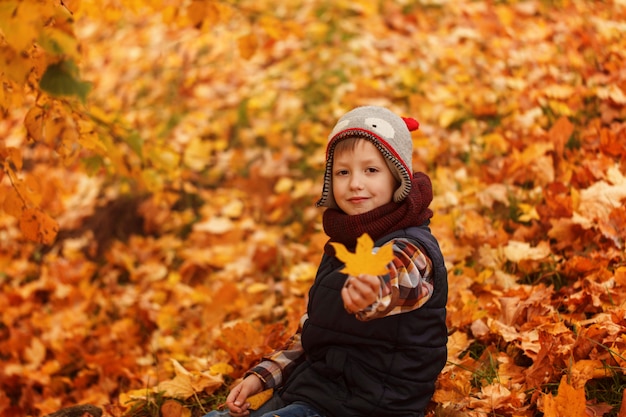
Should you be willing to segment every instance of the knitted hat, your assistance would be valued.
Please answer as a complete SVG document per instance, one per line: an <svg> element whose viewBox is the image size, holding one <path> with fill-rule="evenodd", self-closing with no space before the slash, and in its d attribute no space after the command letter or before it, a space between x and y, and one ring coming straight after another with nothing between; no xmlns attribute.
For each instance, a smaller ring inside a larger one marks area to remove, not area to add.
<svg viewBox="0 0 626 417"><path fill-rule="evenodd" d="M336 144L346 138L363 138L374 144L384 157L393 174L400 181L400 186L394 193L393 200L397 202L402 201L409 193L411 188L412 168L412 140L410 132L419 128L419 124L415 119L400 117L384 107L374 106L365 106L355 108L344 115L339 119L329 136L326 151L326 163L322 196L315 206L322 207L338 208L332 192L332 173L333 157Z"/></svg>

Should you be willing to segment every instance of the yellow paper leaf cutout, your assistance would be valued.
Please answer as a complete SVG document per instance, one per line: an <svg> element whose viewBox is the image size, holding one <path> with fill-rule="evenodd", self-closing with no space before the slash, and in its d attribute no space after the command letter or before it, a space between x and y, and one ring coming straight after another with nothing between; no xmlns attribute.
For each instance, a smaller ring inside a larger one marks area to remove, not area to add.
<svg viewBox="0 0 626 417"><path fill-rule="evenodd" d="M265 390L247 398L247 402L250 403L249 408L253 410L257 410L259 408L272 397L273 393L273 389L272 388Z"/></svg>
<svg viewBox="0 0 626 417"><path fill-rule="evenodd" d="M350 253L342 243L330 242L335 249L337 258L345 263L345 268L340 271L349 275L356 276L363 274L376 275L382 275L387 273L387 264L394 258L392 244L386 244L378 249L377 253L374 253L373 241L369 235L365 233L358 238L355 253Z"/></svg>

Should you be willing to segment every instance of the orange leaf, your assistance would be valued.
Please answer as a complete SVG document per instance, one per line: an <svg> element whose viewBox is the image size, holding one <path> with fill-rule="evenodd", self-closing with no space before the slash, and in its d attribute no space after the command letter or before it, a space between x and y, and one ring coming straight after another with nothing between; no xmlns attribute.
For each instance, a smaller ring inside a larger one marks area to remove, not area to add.
<svg viewBox="0 0 626 417"><path fill-rule="evenodd" d="M188 417L191 415L191 411L189 408L185 408L179 401L168 399L162 404L161 409L161 417Z"/></svg>
<svg viewBox="0 0 626 417"><path fill-rule="evenodd" d="M8 214L18 218L23 212L24 210L24 202L17 191L13 188L6 190L6 194L1 208Z"/></svg>
<svg viewBox="0 0 626 417"><path fill-rule="evenodd" d="M550 129L548 133L549 136L555 144L555 150L559 155L563 154L566 144L574 130L574 126L567 117L561 116L557 121Z"/></svg>
<svg viewBox="0 0 626 417"><path fill-rule="evenodd" d="M0 157L3 159L9 159L10 161L17 170L21 170L23 166L23 159L21 150L17 148L13 147L8 147L6 148L0 149Z"/></svg>
<svg viewBox="0 0 626 417"><path fill-rule="evenodd" d="M212 27L220 21L220 10L215 3L198 0L193 0L187 7L187 15L191 23L194 27L201 28L204 24L208 27Z"/></svg>
<svg viewBox="0 0 626 417"><path fill-rule="evenodd" d="M24 120L24 124L28 133L29 137L36 141L39 141L43 139L43 132L44 110L40 107L36 106L31 108L27 113Z"/></svg>
<svg viewBox="0 0 626 417"><path fill-rule="evenodd" d="M252 33L242 36L237 39L239 52L243 59L247 59L251 58L254 54L257 48L258 44L257 37Z"/></svg>
<svg viewBox="0 0 626 417"><path fill-rule="evenodd" d="M26 238L33 241L46 244L51 244L55 239L59 229L57 222L40 209L34 208L27 208L22 212L19 223L20 229Z"/></svg>
<svg viewBox="0 0 626 417"><path fill-rule="evenodd" d="M243 369L250 367L255 362L265 353L269 352L270 348L266 346L263 334L248 321L239 321L233 325L222 328L221 335L217 338L215 342L217 346L225 351L231 358L233 364ZM267 349L266 351L258 347L263 347Z"/></svg>
<svg viewBox="0 0 626 417"><path fill-rule="evenodd" d="M354 254L348 251L343 244L334 242L331 243L335 249L337 258L345 263L345 268L341 271L350 275L357 276L362 274L377 275L382 275L387 273L387 265L393 258L393 249L391 244L387 244L379 248L377 252L374 252L373 241L366 232L357 239L357 243L356 250Z"/></svg>
<svg viewBox="0 0 626 417"><path fill-rule="evenodd" d="M619 412L617 417L626 417L626 390L624 390L622 396L622 400Z"/></svg>
<svg viewBox="0 0 626 417"><path fill-rule="evenodd" d="M615 271L615 276L616 284L619 286L626 287L626 266L620 266L622 267L618 267Z"/></svg>
<svg viewBox="0 0 626 417"><path fill-rule="evenodd" d="M586 417L586 400L584 386L577 389L571 386L567 381L567 376L564 375L561 379L558 390L558 394L554 397L550 394L545 397L544 408L544 417Z"/></svg>

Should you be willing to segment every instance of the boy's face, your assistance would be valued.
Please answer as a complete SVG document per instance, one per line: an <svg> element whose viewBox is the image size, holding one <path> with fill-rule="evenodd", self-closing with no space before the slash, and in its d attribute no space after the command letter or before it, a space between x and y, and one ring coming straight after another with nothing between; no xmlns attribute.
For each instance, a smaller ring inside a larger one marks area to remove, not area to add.
<svg viewBox="0 0 626 417"><path fill-rule="evenodd" d="M382 154L373 144L366 140L358 140L353 148L344 150L333 155L332 187L335 200L340 209L349 215L361 214L379 207L392 201L393 194L398 185Z"/></svg>

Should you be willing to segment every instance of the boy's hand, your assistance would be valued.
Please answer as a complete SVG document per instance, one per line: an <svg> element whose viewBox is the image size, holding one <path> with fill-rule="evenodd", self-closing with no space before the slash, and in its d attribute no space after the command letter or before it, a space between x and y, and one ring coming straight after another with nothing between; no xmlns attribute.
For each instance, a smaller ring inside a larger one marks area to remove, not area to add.
<svg viewBox="0 0 626 417"><path fill-rule="evenodd" d="M250 404L246 401L249 397L262 391L263 389L263 384L259 377L253 374L248 376L231 390L226 399L226 404L232 417L239 417L248 416L250 413L248 409Z"/></svg>
<svg viewBox="0 0 626 417"><path fill-rule="evenodd" d="M375 302L379 295L381 282L377 275L362 274L358 276L349 276L344 286L341 291L341 295L344 303L344 306L349 313L353 314L363 310Z"/></svg>

